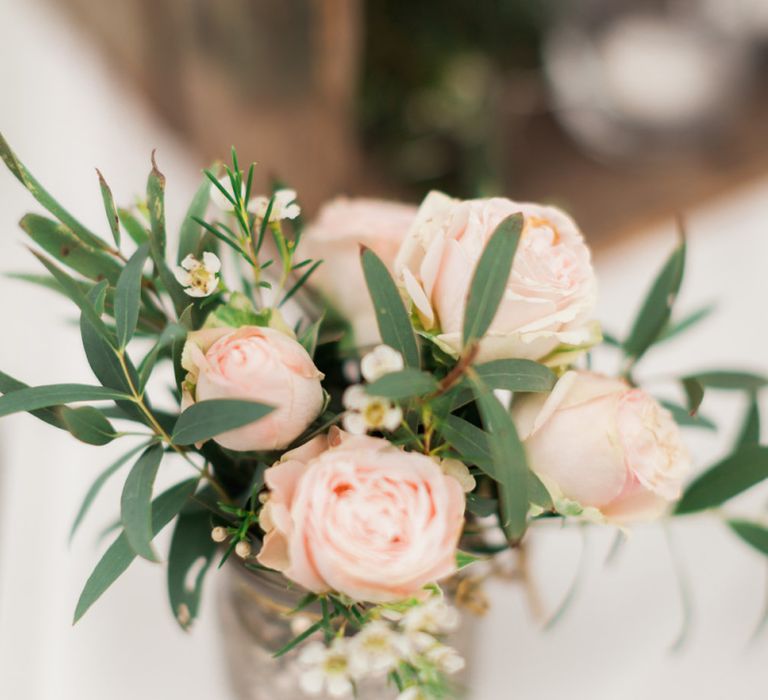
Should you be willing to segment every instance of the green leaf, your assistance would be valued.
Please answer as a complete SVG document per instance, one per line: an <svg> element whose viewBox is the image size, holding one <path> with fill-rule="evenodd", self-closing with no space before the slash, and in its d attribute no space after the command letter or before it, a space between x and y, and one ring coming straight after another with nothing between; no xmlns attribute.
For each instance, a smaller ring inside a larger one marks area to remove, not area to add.
<svg viewBox="0 0 768 700"><path fill-rule="evenodd" d="M18 412L29 412L62 404L86 401L121 400L131 398L126 395L111 388L78 384L56 384L31 387L15 390L0 397L0 418Z"/></svg>
<svg viewBox="0 0 768 700"><path fill-rule="evenodd" d="M170 605L176 619L183 629L187 629L198 616L203 580L212 563L217 547L211 538L211 526L208 511L197 509L186 509L180 513L175 526L168 558L167 581ZM194 581L187 582L191 572L195 574Z"/></svg>
<svg viewBox="0 0 768 700"><path fill-rule="evenodd" d="M120 222L133 241L139 246L143 245L149 241L149 234L145 226L127 209L118 209L118 213Z"/></svg>
<svg viewBox="0 0 768 700"><path fill-rule="evenodd" d="M764 555L768 556L768 528L756 523L740 519L732 519L727 521L727 524L736 535L749 545Z"/></svg>
<svg viewBox="0 0 768 700"><path fill-rule="evenodd" d="M640 358L662 333L670 319L672 309L680 288L684 273L686 249L685 239L681 237L680 241L657 276L635 320L629 335L623 345L626 355L636 360Z"/></svg>
<svg viewBox="0 0 768 700"><path fill-rule="evenodd" d="M695 378L689 377L683 379L682 382L683 387L687 400L689 414L694 415L696 414L703 400L705 392L703 384Z"/></svg>
<svg viewBox="0 0 768 700"><path fill-rule="evenodd" d="M699 323L710 316L715 309L715 304L710 304L696 310L674 323L668 323L655 342L656 344L670 340L676 337Z"/></svg>
<svg viewBox="0 0 768 700"><path fill-rule="evenodd" d="M679 515L691 513L718 506L733 497L750 488L768 477L768 446L747 445L739 449L695 479L687 488L677 505L675 513Z"/></svg>
<svg viewBox="0 0 768 700"><path fill-rule="evenodd" d="M146 449L146 444L141 444L128 452L111 464L98 475L87 491L80 508L73 522L69 536L69 542L71 543L80 525L87 514L92 504L109 478L115 473L136 454L140 451Z"/></svg>
<svg viewBox="0 0 768 700"><path fill-rule="evenodd" d="M71 230L61 223L36 214L27 214L21 220L19 225L28 234L31 239L45 251L73 270L90 279L97 281L106 279L113 283L118 279L121 267L115 258L102 250L89 246L73 234Z"/></svg>
<svg viewBox="0 0 768 700"><path fill-rule="evenodd" d="M187 331L183 326L175 323L169 323L164 329L154 346L141 362L138 372L139 387L139 391L143 391L161 352L176 341L182 342L186 339Z"/></svg>
<svg viewBox="0 0 768 700"><path fill-rule="evenodd" d="M115 293L114 310L118 347L122 350L132 338L138 322L141 299L141 286L144 264L150 251L146 244L137 249L126 265L118 280Z"/></svg>
<svg viewBox="0 0 768 700"><path fill-rule="evenodd" d="M493 321L510 277L513 261L524 223L523 215L519 213L508 217L499 224L488 241L476 266L470 286L464 315L463 332L463 344L466 348L483 337Z"/></svg>
<svg viewBox="0 0 768 700"><path fill-rule="evenodd" d="M103 413L94 407L88 406L73 408L62 406L61 411L61 416L64 424L69 432L77 439L88 444L99 446L107 444L116 438L117 434L113 427Z"/></svg>
<svg viewBox="0 0 768 700"><path fill-rule="evenodd" d="M485 558L476 556L472 554L460 550L456 550L456 567L460 570L478 561L481 561Z"/></svg>
<svg viewBox="0 0 768 700"><path fill-rule="evenodd" d="M153 151L152 158L152 169L148 178L147 187L147 203L150 221L150 253L155 264L158 276L173 302L176 313L180 315L188 305L189 300L168 266L165 258L166 242L166 233L164 199L165 177L157 168Z"/></svg>
<svg viewBox="0 0 768 700"><path fill-rule="evenodd" d="M18 179L40 204L71 230L81 241L94 248L109 249L107 243L86 228L55 200L30 173L13 152L4 137L0 133L0 156L14 176Z"/></svg>
<svg viewBox="0 0 768 700"><path fill-rule="evenodd" d="M34 251L31 252L37 257L53 276L61 286L64 292L81 310L98 334L112 345L114 341L111 334L97 313L93 305L88 299L77 282L52 262L42 255Z"/></svg>
<svg viewBox="0 0 768 700"><path fill-rule="evenodd" d="M153 538L151 504L153 486L163 455L163 447L158 443L147 448L134 465L125 482L121 498L121 520L128 543L136 554L151 561L159 560L151 544Z"/></svg>
<svg viewBox="0 0 768 700"><path fill-rule="evenodd" d="M120 234L119 219L111 190L108 185L101 172L97 168L96 170L98 177L105 211L115 244L119 249L120 243Z"/></svg>
<svg viewBox="0 0 768 700"><path fill-rule="evenodd" d="M466 496L467 509L472 513L480 517L487 517L492 515L498 511L498 501L495 499L479 496L473 493L468 493Z"/></svg>
<svg viewBox="0 0 768 700"><path fill-rule="evenodd" d="M374 307L382 342L400 352L407 367L419 368L420 364L419 349L410 319L399 292L387 268L378 256L370 249L362 247L361 262L367 285Z"/></svg>
<svg viewBox="0 0 768 700"><path fill-rule="evenodd" d="M324 314L314 322L306 329L298 340L310 356L314 357L318 342L319 332L323 322L326 319Z"/></svg>
<svg viewBox="0 0 768 700"><path fill-rule="evenodd" d="M256 421L273 411L274 407L259 403L243 400L215 399L194 404L185 410L179 417L174 428L172 438L173 444L184 445L206 441L229 430L233 430Z"/></svg>
<svg viewBox="0 0 768 700"><path fill-rule="evenodd" d="M760 440L760 415L759 406L756 396L752 394L743 424L736 443L737 448L743 446L753 444L758 444Z"/></svg>
<svg viewBox="0 0 768 700"><path fill-rule="evenodd" d="M412 368L405 369L384 375L370 384L366 385L365 390L368 395L395 400L402 400L417 396L423 396L435 392L438 388L437 380L431 374Z"/></svg>
<svg viewBox="0 0 768 700"><path fill-rule="evenodd" d="M31 414L41 420L55 427L65 430L67 430L60 415L61 406L53 406L51 407L30 411ZM28 385L0 371L0 393L7 394L23 389L29 389Z"/></svg>
<svg viewBox="0 0 768 700"><path fill-rule="evenodd" d="M739 391L756 392L768 385L768 377L749 372L731 371L709 371L705 372L698 372L683 379L693 379L701 383L704 387L709 389Z"/></svg>
<svg viewBox="0 0 768 700"><path fill-rule="evenodd" d="M712 420L698 413L692 417L687 409L667 400L663 400L659 402L672 414L673 418L678 425L685 427L694 427L709 430L716 430L717 426Z"/></svg>
<svg viewBox="0 0 768 700"><path fill-rule="evenodd" d="M202 255L201 244L203 236L203 229L194 218L202 218L205 214L210 198L210 183L208 178L204 178L189 206L180 229L177 259L179 265L188 254L198 258Z"/></svg>
<svg viewBox="0 0 768 700"><path fill-rule="evenodd" d="M86 583L78 601L74 615L73 624L77 622L100 597L130 565L136 556L123 531L117 538L99 561ZM156 498L152 504L152 532L155 537L179 512L194 492L199 480L196 477L175 485Z"/></svg>
<svg viewBox="0 0 768 700"><path fill-rule="evenodd" d="M492 389L502 389L514 392L550 392L558 378L551 369L534 361L522 359L502 359L475 365L474 369L484 384Z"/></svg>
<svg viewBox="0 0 768 700"><path fill-rule="evenodd" d="M318 260L313 262L310 266L299 278L295 283L285 294L278 306L281 307L304 285L312 274L323 262L323 260Z"/></svg>
<svg viewBox="0 0 768 700"><path fill-rule="evenodd" d="M488 433L488 442L498 483L502 518L501 526L508 538L513 541L518 541L525 532L528 507L528 470L525 452L511 417L490 389L470 370L469 376L475 391L478 408L485 428Z"/></svg>

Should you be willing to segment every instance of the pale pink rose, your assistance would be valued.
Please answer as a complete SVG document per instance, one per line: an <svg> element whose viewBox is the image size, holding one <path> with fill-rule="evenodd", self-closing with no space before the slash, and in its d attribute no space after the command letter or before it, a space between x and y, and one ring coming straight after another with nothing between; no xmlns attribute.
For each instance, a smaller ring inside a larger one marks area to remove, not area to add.
<svg viewBox="0 0 768 700"><path fill-rule="evenodd" d="M513 402L512 414L525 447L530 467L548 487L556 500L563 498L598 510L609 520L619 522L653 519L663 513L669 504L680 497L682 484L691 467L690 457L672 415L652 397L640 389L630 387L624 381L582 371L569 371L562 376L550 394L531 394Z"/></svg>
<svg viewBox="0 0 768 700"><path fill-rule="evenodd" d="M323 293L338 311L351 323L357 347L368 346L380 341L374 312L360 263L360 246L364 245L374 251L390 269L403 239L416 215L417 207L400 203L371 199L336 198L323 206L314 222L309 226L302 240L301 251L304 256L324 261L310 278L310 283Z"/></svg>
<svg viewBox="0 0 768 700"><path fill-rule="evenodd" d="M436 461L422 454L403 451L383 439L364 436L352 436L334 427L328 437L319 437L286 455L265 473L265 481L271 492L260 521L267 533L258 559L261 564L279 570L289 579L314 592L337 591L359 601L386 602L420 595L424 586L456 572L456 546L462 529L465 500L459 481L443 473Z"/></svg>
<svg viewBox="0 0 768 700"><path fill-rule="evenodd" d="M514 213L524 213L525 223L504 296L494 319L480 346L480 359L519 358L542 359L554 351L588 346L600 340L599 328L592 318L596 301L596 281L588 249L581 233L571 218L556 208L496 198L460 201L434 191L425 199L396 259L395 273L417 311L425 329L437 333L436 341L448 352L455 355L460 352L465 305L475 267L487 242L500 222Z"/></svg>
<svg viewBox="0 0 768 700"><path fill-rule="evenodd" d="M318 415L323 405L322 377L307 352L298 342L281 332L270 328L245 326L236 330L229 328L213 328L189 333L181 362L188 372L182 399L183 409L195 402L213 399L241 399L255 401L274 406L275 410L260 420L217 436L213 439L225 448L240 451L283 449L302 433Z"/></svg>

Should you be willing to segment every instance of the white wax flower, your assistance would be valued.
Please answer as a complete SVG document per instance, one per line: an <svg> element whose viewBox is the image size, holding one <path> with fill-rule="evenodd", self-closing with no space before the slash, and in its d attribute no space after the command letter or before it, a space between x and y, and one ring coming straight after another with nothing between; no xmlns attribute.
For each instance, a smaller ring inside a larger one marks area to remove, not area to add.
<svg viewBox="0 0 768 700"><path fill-rule="evenodd" d="M281 189L274 192L274 200L269 218L269 222L276 222L285 219L295 219L300 215L301 211L300 207L296 201L296 191L291 189ZM270 197L264 196L259 196L252 199L248 205L249 210L260 220L264 218L270 201Z"/></svg>
<svg viewBox="0 0 768 700"><path fill-rule="evenodd" d="M299 657L299 663L306 667L299 677L299 682L303 691L311 695L320 695L324 690L332 697L337 698L346 697L352 695L354 689L351 676L351 670L349 654L349 644L347 639L336 637L328 648L320 642L314 642L306 646Z"/></svg>
<svg viewBox="0 0 768 700"><path fill-rule="evenodd" d="M416 633L441 634L453 631L458 627L460 620L458 611L453 607L447 604L440 597L434 597L421 604L415 606L408 611L402 621L401 626L408 632Z"/></svg>
<svg viewBox="0 0 768 700"><path fill-rule="evenodd" d="M390 401L381 397L369 396L361 385L353 385L346 390L343 396L343 404L347 410L342 421L345 430L356 435L362 435L370 431L379 430L394 431L400 425L402 418L402 409Z"/></svg>
<svg viewBox="0 0 768 700"><path fill-rule="evenodd" d="M402 355L397 351L387 345L379 345L370 352L363 356L361 363L361 374L367 382L373 382L385 375L390 373L399 371L404 368L404 361Z"/></svg>
<svg viewBox="0 0 768 700"><path fill-rule="evenodd" d="M234 210L234 206L215 185L211 184L210 194L210 198L214 205L221 210L231 212ZM228 175L226 175L218 179L219 184L234 198L231 181ZM245 195L244 185L241 190L241 198Z"/></svg>
<svg viewBox="0 0 768 700"><path fill-rule="evenodd" d="M439 464L442 470L445 474L454 478L458 481L465 493L471 492L476 487L476 480L464 463L456 459L448 458L439 460Z"/></svg>
<svg viewBox="0 0 768 700"><path fill-rule="evenodd" d="M465 661L457 651L451 647L440 643L437 643L428 650L425 655L427 659L431 662L441 671L447 674L453 674L463 669L465 665Z"/></svg>
<svg viewBox="0 0 768 700"><path fill-rule="evenodd" d="M392 629L390 625L381 620L375 620L368 623L351 639L351 661L355 674L359 677L370 674L375 675L384 674L394 669L403 657L407 656L409 649L408 641L404 635Z"/></svg>
<svg viewBox="0 0 768 700"><path fill-rule="evenodd" d="M221 268L221 262L215 254L205 251L201 261L190 254L185 257L175 272L176 279L184 288L185 293L192 297L206 297L213 293L218 286L218 278L217 274Z"/></svg>

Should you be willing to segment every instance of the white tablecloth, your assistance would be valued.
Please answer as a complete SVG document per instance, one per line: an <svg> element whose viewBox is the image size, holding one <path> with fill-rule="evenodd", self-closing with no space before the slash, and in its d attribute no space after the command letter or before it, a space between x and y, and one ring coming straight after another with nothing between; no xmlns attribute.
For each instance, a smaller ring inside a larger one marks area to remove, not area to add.
<svg viewBox="0 0 768 700"><path fill-rule="evenodd" d="M201 619L191 635L180 632L168 612L162 568L139 560L76 627L70 626L74 603L97 557L95 533L114 519L119 501L119 479L107 486L72 547L67 546L67 531L88 483L115 453L112 445L96 451L25 415L0 421L0 697L15 700L189 700L230 698L218 650L212 575ZM765 693L767 644L746 644L759 615L766 586L766 564L713 521L673 522L673 538L691 582L696 618L687 647L679 654L669 654L681 617L678 590L663 532L658 527L637 529L612 567L603 564L614 533L594 530L587 535L583 582L570 610L556 628L546 633L532 620L520 588L492 583L493 612L480 624L472 684L474 700L521 698L590 700L760 697ZM35 175L92 228L105 229L94 165L102 168L119 202L143 189L152 147L168 180L168 220L177 223L195 186L199 167L104 66L101 57L60 17L35 1L0 0L2 130ZM768 237L768 184L767 180L692 214L689 271L680 304L684 310L714 299L720 308L717 319L649 357L647 372L661 373L728 363L765 370ZM71 306L50 293L0 277L0 368L32 383L91 380L71 319ZM671 230L650 233L598 257L597 265L602 285L601 317L610 329L625 330L640 297L674 241ZM533 578L547 610L557 607L577 568L582 539L577 529L535 532L531 548ZM0 270L37 271L15 224L35 204L8 172L0 173ZM705 412L728 419L722 437L692 436L692 446L702 465L718 456L735 429L731 413L742 408L736 399L712 395L706 399ZM170 483L183 472L164 468L161 481Z"/></svg>

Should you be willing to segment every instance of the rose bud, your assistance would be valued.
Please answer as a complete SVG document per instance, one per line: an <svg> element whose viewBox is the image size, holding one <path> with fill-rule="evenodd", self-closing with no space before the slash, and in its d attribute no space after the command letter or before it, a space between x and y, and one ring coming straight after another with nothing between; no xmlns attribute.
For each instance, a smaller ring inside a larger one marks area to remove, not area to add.
<svg viewBox="0 0 768 700"><path fill-rule="evenodd" d="M583 371L570 371L562 376L550 394L531 394L514 401L512 412L520 437L523 441L530 466L550 490L555 501L566 499L586 508L595 508L607 519L616 522L653 519L662 514L671 503L680 497L682 484L691 467L690 457L682 441L680 431L671 414L650 395L619 380Z"/></svg>
<svg viewBox="0 0 768 700"><path fill-rule="evenodd" d="M505 292L493 322L480 344L479 359L525 358L539 360L555 352L587 347L600 339L599 327L592 317L596 301L596 281L588 249L581 233L571 218L558 209L499 198L459 201L434 191L425 199L396 259L395 273L414 306L425 329L436 333L436 342L449 354L456 355L461 351L464 311L473 273L485 246L499 224L510 215L521 212L524 216L524 225Z"/></svg>
<svg viewBox="0 0 768 700"><path fill-rule="evenodd" d="M263 565L280 571L289 579L314 592L337 591L359 601L388 602L423 595L423 586L456 572L456 547L463 525L465 498L458 480L443 473L436 461L422 454L403 451L383 439L364 436L352 436L334 427L327 437L323 435L284 455L283 459L265 472L265 481L271 493L259 520L267 534L257 560Z"/></svg>
<svg viewBox="0 0 768 700"><path fill-rule="evenodd" d="M357 347L373 345L380 341L374 310L369 296L360 261L360 246L364 245L376 253L391 270L398 249L416 214L416 207L399 203L369 199L338 198L324 205L302 239L301 250L305 256L324 260L310 279L310 284L323 293L332 304L351 324Z"/></svg>
<svg viewBox="0 0 768 700"><path fill-rule="evenodd" d="M322 377L306 350L296 341L279 331L266 327L245 326L236 330L229 328L212 328L190 333L183 352L182 363L188 374L184 383L182 405L184 409L195 402L213 399L240 399L260 402L276 408L269 415L248 425L218 435L213 439L224 448L240 451L276 450L284 448L303 432L320 412L323 404Z"/></svg>

